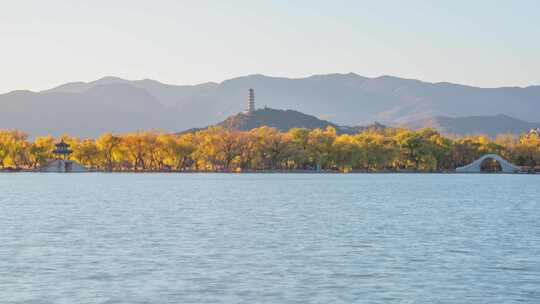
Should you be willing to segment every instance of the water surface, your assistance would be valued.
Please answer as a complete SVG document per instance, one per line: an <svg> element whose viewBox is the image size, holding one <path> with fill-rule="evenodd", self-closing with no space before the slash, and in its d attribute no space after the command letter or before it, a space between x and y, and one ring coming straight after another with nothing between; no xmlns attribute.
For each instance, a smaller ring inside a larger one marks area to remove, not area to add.
<svg viewBox="0 0 540 304"><path fill-rule="evenodd" d="M540 176L520 175L352 174L0 174L0 303L540 303Z"/></svg>

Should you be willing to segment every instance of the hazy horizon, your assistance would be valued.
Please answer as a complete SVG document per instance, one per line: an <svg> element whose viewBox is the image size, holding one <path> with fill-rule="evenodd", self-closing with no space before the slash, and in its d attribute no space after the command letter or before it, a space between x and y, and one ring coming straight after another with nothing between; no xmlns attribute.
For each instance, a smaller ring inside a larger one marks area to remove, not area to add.
<svg viewBox="0 0 540 304"><path fill-rule="evenodd" d="M540 22L536 15L540 7L537 1L521 1L517 3L494 3L490 1L431 3L412 1L405 6L397 1L386 1L382 3L361 3L350 1L329 4L321 1L298 1L290 4L284 1L261 2L235 1L231 2L205 1L187 4L169 0L150 3L128 1L77 3L55 0L46 2L29 0L4 4L0 27L3 44L0 59L3 74L0 83L0 93L16 90L40 91L73 81L92 81L109 75L127 79L152 79L171 84L196 84L210 81L217 82L240 76L255 74L292 78L299 78L317 74L353 72L367 77L386 75L432 82L448 82L480 87L527 86L540 84L540 42L533 38L540 36Z"/></svg>

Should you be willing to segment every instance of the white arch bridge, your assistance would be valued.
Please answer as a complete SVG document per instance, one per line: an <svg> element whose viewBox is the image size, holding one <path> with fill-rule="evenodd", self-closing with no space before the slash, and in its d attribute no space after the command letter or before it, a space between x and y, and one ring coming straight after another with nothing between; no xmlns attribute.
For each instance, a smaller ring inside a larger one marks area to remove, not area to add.
<svg viewBox="0 0 540 304"><path fill-rule="evenodd" d="M500 165L503 173L517 173L521 171L520 167L512 164L503 158L496 154L487 154L476 160L470 164L465 166L456 168L456 173L478 173L482 172L481 167L484 161L491 159L497 161Z"/></svg>

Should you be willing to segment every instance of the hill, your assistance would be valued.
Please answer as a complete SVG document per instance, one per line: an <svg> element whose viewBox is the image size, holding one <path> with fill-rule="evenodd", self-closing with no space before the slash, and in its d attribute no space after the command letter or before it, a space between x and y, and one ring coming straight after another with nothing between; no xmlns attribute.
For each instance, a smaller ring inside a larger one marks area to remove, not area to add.
<svg viewBox="0 0 540 304"><path fill-rule="evenodd" d="M325 128L328 126L332 126L338 129L338 126L328 121L319 119L314 116L308 115L297 111L289 110L282 110L267 108L259 109L251 113L241 113L231 116L222 122L217 124L227 129L239 130L244 131L250 130L264 125L275 128L281 131L287 131L292 128L306 128L310 129L321 128Z"/></svg>
<svg viewBox="0 0 540 304"><path fill-rule="evenodd" d="M519 134L528 132L532 129L540 127L540 123L532 123L517 119L503 114L492 116L478 116L460 117L456 118L441 116L427 118L406 123L404 126L415 129L423 127L432 127L437 129L443 133L448 134L466 135L475 134L485 134L493 137L498 134L509 133Z"/></svg>
<svg viewBox="0 0 540 304"><path fill-rule="evenodd" d="M267 108L258 109L250 113L242 112L231 116L216 125L229 130L248 131L252 129L264 126L272 127L284 132L294 128L301 128L314 129L318 128L323 129L330 126L335 128L338 133L343 134L354 134L370 128L383 129L387 127L378 123L371 124L364 126L340 126L334 123L324 120L319 119L314 116L291 110L283 110ZM180 133L195 132L206 128L193 128Z"/></svg>
<svg viewBox="0 0 540 304"><path fill-rule="evenodd" d="M248 88L255 88L258 106L267 105L272 108L291 109L312 114L319 119L330 121L339 125L363 125L377 121L387 125L399 125L433 117L452 117L491 116L502 113L523 121L540 121L540 86L524 87L482 88L446 83L433 83L387 76L370 78L351 73L318 75L298 79L252 75L235 78L218 83L211 82L195 85L171 85L148 79L132 81L114 77L107 77L91 82L71 82L42 92L16 91L0 95L0 128L18 128L33 135L48 134L58 135L66 132L83 136L94 136L103 131L121 132L152 128L175 131L215 124L243 110Z"/></svg>

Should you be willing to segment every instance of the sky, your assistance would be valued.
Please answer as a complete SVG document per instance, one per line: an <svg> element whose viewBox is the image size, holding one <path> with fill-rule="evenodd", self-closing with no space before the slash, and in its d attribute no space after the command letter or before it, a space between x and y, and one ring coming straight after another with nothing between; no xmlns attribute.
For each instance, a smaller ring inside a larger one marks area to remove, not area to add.
<svg viewBox="0 0 540 304"><path fill-rule="evenodd" d="M91 81L106 76L115 76L130 79L148 78L171 84L195 84L211 81L218 82L235 77L256 74L297 78L317 74L353 72L368 77L387 75L437 82L445 81L484 87L539 85L540 78L540 0L498 1L475 0L431 1L410 0L406 1L328 1L306 0L273 1L207 0L191 1L155 0L151 1L105 0L80 1L66 0L0 0L0 92L23 89L39 91L72 81Z"/></svg>

